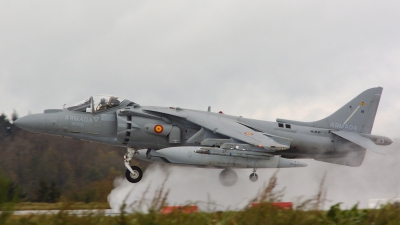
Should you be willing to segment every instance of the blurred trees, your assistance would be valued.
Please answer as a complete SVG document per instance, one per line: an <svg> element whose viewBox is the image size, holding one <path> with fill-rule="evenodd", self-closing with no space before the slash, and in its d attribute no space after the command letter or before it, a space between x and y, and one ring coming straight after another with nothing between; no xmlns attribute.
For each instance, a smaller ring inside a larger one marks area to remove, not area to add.
<svg viewBox="0 0 400 225"><path fill-rule="evenodd" d="M11 123L4 114L0 114L0 174L12 180L12 184L20 189L20 195L23 201L55 202L61 200L91 202L106 202L108 195L113 187L113 181L116 176L123 175L125 168L123 164L123 155L127 152L125 148L117 147L60 137L61 136L38 134L25 131L18 128ZM19 117L15 110L12 116L12 121L14 121Z"/></svg>
<svg viewBox="0 0 400 225"><path fill-rule="evenodd" d="M35 193L36 197L35 201L38 202L44 202L53 203L58 202L59 199L61 194L59 189L56 185L54 181L51 181L49 185L44 179L42 179L39 181L39 185Z"/></svg>
<svg viewBox="0 0 400 225"><path fill-rule="evenodd" d="M5 114L3 112L0 116L0 140L7 136L9 136L12 132L11 128L13 127L12 125ZM15 116L18 117L16 112L15 111Z"/></svg>

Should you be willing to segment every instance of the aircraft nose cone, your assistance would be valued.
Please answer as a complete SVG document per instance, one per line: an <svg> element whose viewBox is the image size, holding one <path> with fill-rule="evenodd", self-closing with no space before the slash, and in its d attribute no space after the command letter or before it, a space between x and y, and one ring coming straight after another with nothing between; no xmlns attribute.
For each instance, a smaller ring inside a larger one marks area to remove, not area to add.
<svg viewBox="0 0 400 225"><path fill-rule="evenodd" d="M44 121L44 115L42 114L34 114L26 116L20 118L15 121L14 120L14 124L21 128L25 130L31 131L35 131L43 129Z"/></svg>

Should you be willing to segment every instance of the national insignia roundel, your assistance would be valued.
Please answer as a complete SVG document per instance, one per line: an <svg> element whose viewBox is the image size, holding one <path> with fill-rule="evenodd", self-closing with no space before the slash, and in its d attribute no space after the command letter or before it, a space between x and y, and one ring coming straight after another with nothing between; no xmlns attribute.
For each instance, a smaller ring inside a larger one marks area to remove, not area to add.
<svg viewBox="0 0 400 225"><path fill-rule="evenodd" d="M163 131L163 126L159 124L158 124L154 126L154 131L157 133L162 133Z"/></svg>

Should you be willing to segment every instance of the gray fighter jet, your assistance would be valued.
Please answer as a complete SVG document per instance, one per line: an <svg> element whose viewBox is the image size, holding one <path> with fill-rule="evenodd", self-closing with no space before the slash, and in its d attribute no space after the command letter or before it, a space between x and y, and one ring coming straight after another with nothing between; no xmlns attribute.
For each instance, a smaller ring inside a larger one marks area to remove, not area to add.
<svg viewBox="0 0 400 225"><path fill-rule="evenodd" d="M62 109L47 109L42 113L29 115L14 121L16 125L28 131L57 135L123 147L128 148L123 160L127 168L126 175L127 180L133 183L139 182L144 174L138 166L130 166L130 162L133 157L148 161L176 165L218 168L223 169L218 178L223 186L230 186L236 183L237 175L231 168L254 168L249 178L254 182L259 178L256 172L257 168L277 168L304 167L308 165L294 159L307 158L347 166L356 167L362 164L367 149L382 154L379 145L389 145L393 142L387 137L370 134L372 129L382 91L382 87L375 87L363 92L328 117L314 122L304 122L282 119L278 119L274 122L257 120L211 112L210 107L205 111L191 110L178 107L165 107L143 106L131 101L114 96L96 95L70 107Z"/></svg>

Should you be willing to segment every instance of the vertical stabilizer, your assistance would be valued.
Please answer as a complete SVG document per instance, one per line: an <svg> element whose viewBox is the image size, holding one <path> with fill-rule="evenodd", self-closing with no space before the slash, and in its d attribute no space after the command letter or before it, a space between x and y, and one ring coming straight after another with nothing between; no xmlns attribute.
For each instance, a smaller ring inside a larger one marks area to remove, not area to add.
<svg viewBox="0 0 400 225"><path fill-rule="evenodd" d="M367 90L363 92L329 116L321 120L312 123L315 127L328 128L338 130L342 130L357 131L357 132L370 134L371 133L377 110L382 92L383 88L381 87L375 87Z"/></svg>
<svg viewBox="0 0 400 225"><path fill-rule="evenodd" d="M313 122L304 122L282 119L277 118L277 122L294 124L303 126L307 126L330 129L335 130L345 130L369 134L371 133L377 110L382 92L383 88L381 87L377 87L366 90L353 99L338 110L329 116L321 120Z"/></svg>

